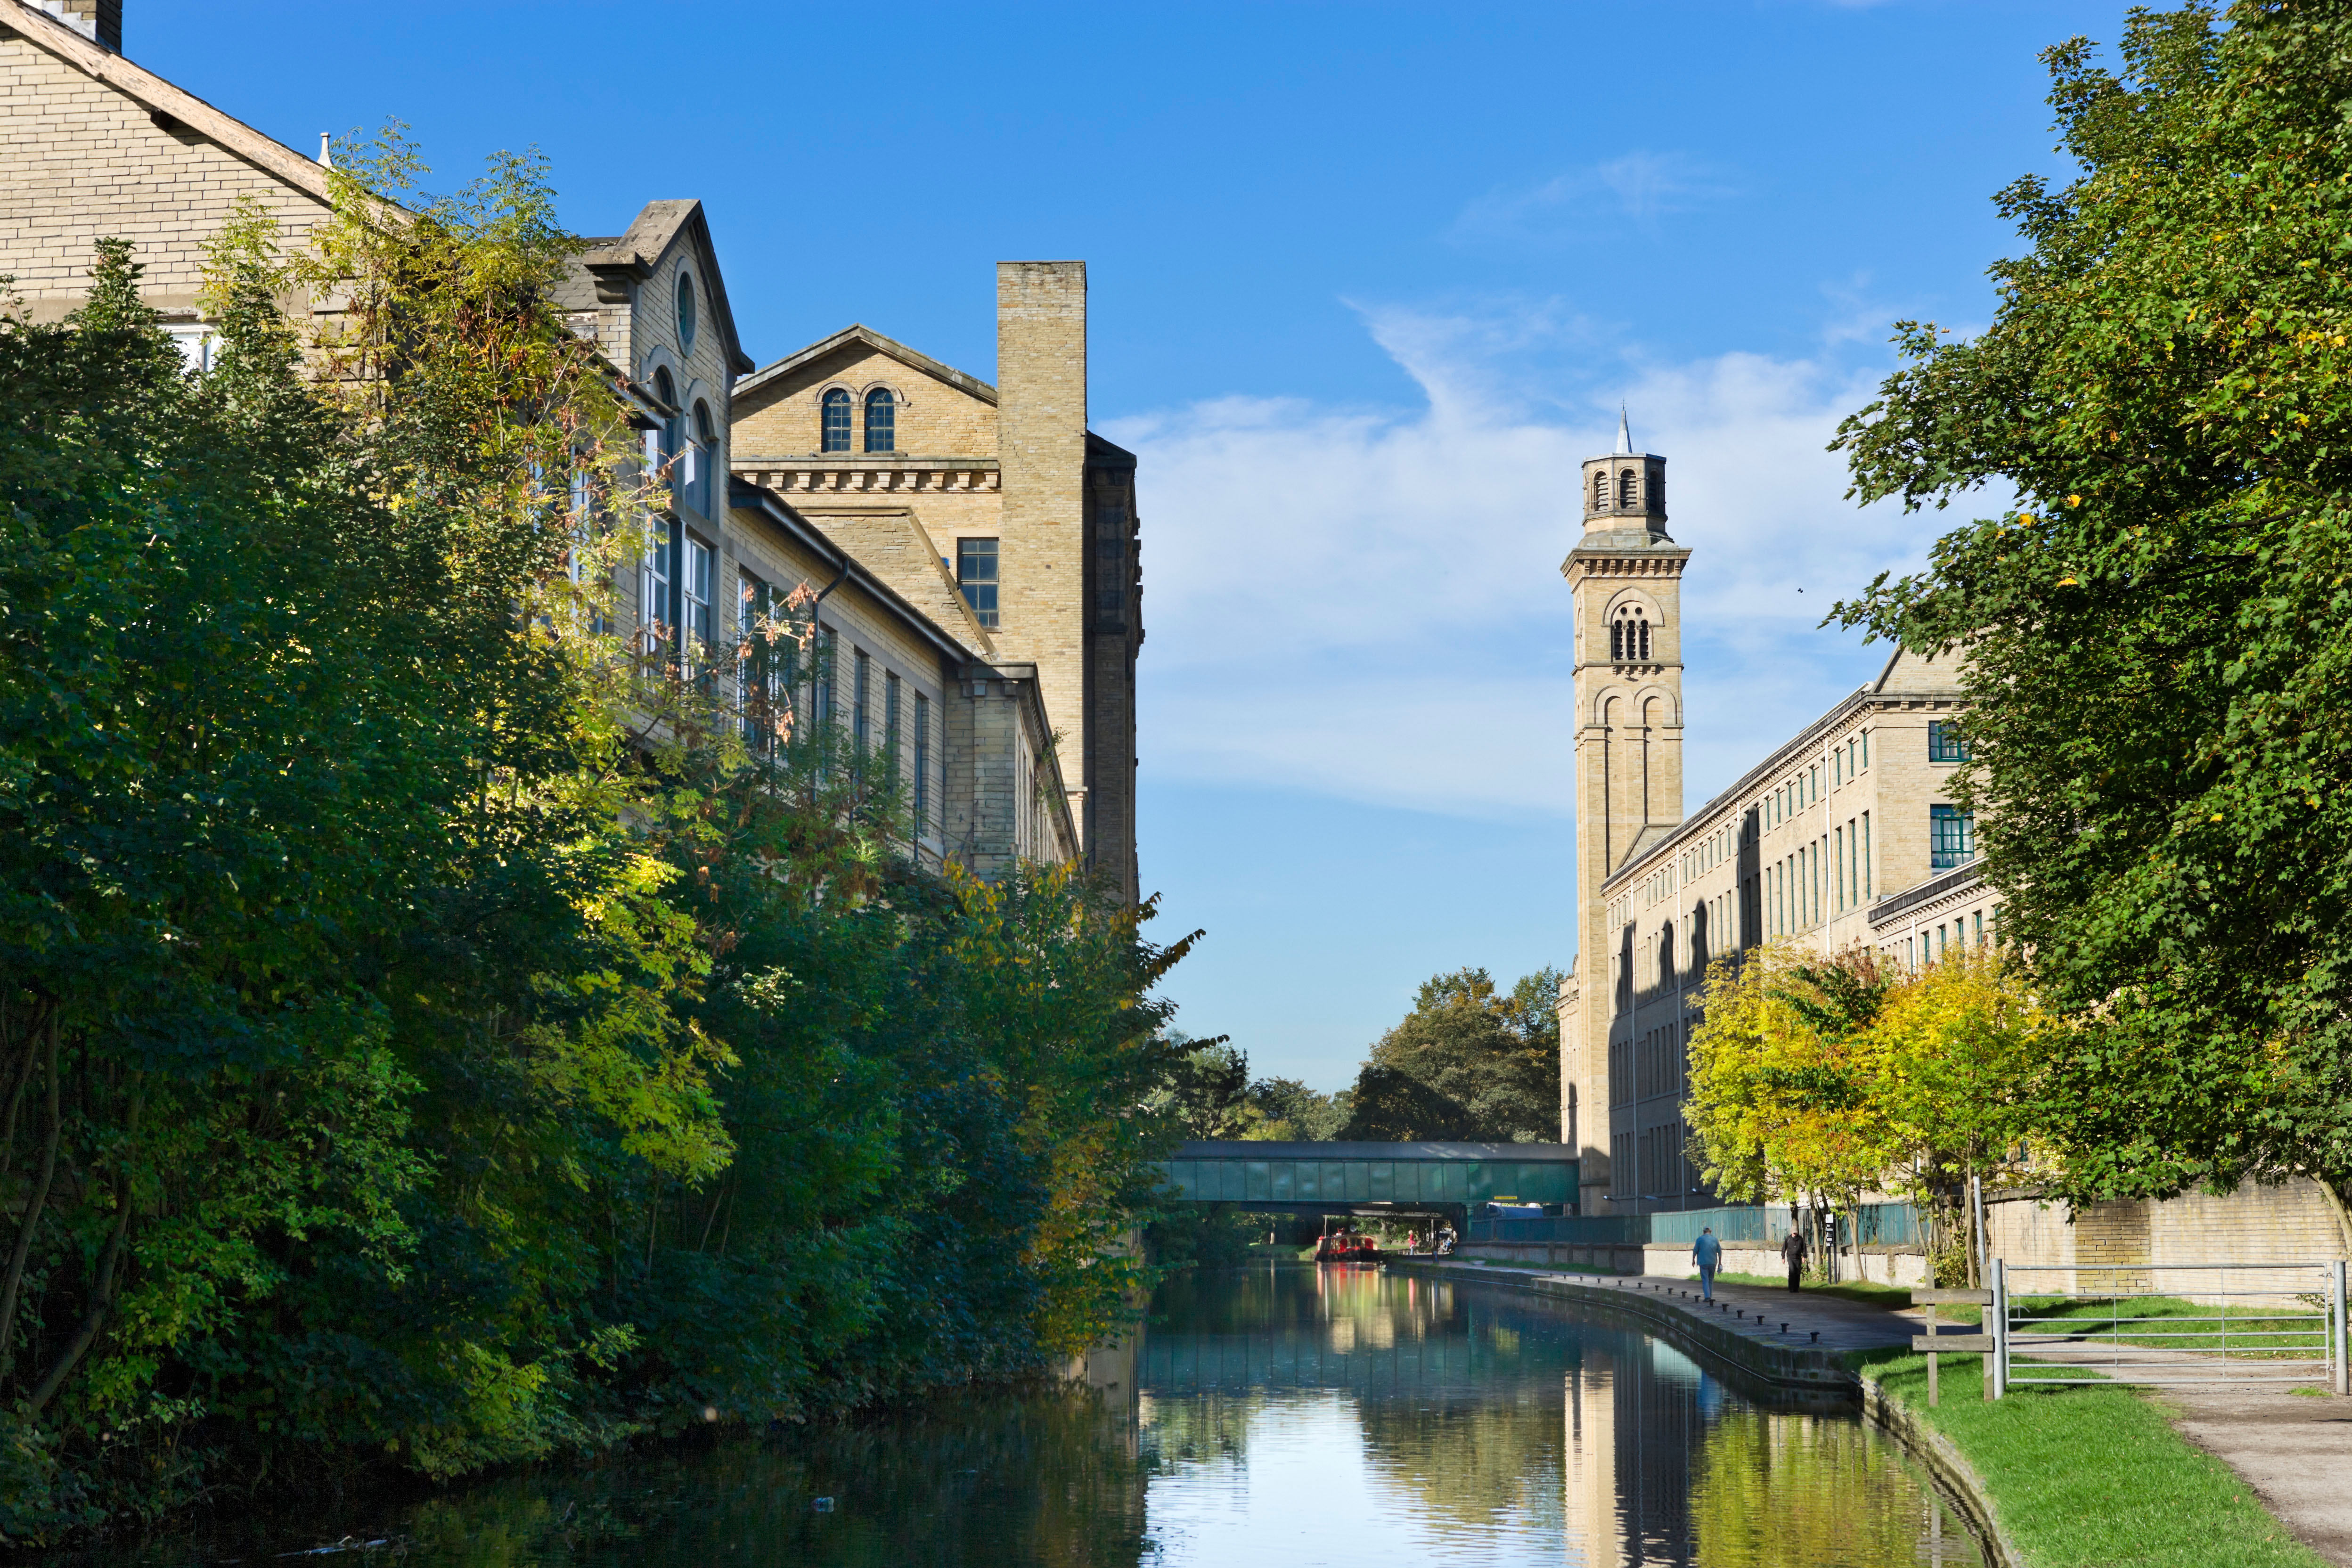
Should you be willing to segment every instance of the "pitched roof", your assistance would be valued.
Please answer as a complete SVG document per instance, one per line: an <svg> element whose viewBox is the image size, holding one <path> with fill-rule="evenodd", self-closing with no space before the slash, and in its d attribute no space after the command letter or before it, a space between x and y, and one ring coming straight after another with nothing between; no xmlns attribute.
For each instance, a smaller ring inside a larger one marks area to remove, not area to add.
<svg viewBox="0 0 2352 1568"><path fill-rule="evenodd" d="M955 369L860 324L854 325L757 370L737 384L733 392L739 399L841 348L857 343L894 359L994 406L999 398L995 386Z"/></svg>
<svg viewBox="0 0 2352 1568"><path fill-rule="evenodd" d="M654 200L642 208L625 233L616 238L590 239L579 263L594 278L641 282L650 279L656 265L683 232L709 261L703 279L712 310L720 324L730 370L739 374L753 370L755 363L742 351L704 209L698 199L684 198Z"/></svg>
<svg viewBox="0 0 2352 1568"><path fill-rule="evenodd" d="M0 0L0 23L40 48L156 112L181 122L222 148L326 205L331 199L328 170L310 158L286 146L85 37L75 28L26 0Z"/></svg>

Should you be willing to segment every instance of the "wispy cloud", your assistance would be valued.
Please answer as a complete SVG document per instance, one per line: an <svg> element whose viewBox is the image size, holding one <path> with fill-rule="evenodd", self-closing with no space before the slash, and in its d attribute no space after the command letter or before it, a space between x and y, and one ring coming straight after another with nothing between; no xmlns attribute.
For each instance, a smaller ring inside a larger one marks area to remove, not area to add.
<svg viewBox="0 0 2352 1568"><path fill-rule="evenodd" d="M1447 232L1456 244L1499 240L1546 243L1568 240L1590 234L1597 218L1605 214L1612 223L1624 216L1646 226L1661 217L1738 195L1741 189L1733 172L1680 152L1633 151L1595 165L1564 174L1532 185L1494 190L1467 203Z"/></svg>
<svg viewBox="0 0 2352 1568"><path fill-rule="evenodd" d="M1580 463L1612 444L1615 394L1547 369L1547 359L1593 360L1590 331L1573 310L1545 302L1482 311L1364 310L1367 328L1421 386L1426 402L1411 411L1333 407L1303 400L1221 399L1118 423L1106 432L1143 458L1147 589L1146 767L1160 777L1276 785L1463 816L1569 813L1569 590L1557 569L1580 533ZM1933 524L1845 502L1843 464L1823 449L1841 416L1865 402L1884 367L1739 353L1664 365L1612 348L1601 355L1621 374L1638 445L1670 457L1674 537L1695 551L1685 587L1688 768L1693 805L1861 679L1883 654L1861 652L1853 637L1814 628L1835 598L1920 558Z"/></svg>

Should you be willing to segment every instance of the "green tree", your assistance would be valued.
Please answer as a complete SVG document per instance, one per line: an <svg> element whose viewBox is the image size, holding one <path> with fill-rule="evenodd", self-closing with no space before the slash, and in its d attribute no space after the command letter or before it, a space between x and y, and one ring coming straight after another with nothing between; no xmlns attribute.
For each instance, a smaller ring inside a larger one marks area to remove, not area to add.
<svg viewBox="0 0 2352 1568"><path fill-rule="evenodd" d="M1559 1132L1559 1067L1557 1019L1549 1002L1557 994L1559 972L1547 968L1522 979L1508 994L1499 994L1486 970L1471 968L1435 976L1421 986L1412 1011L1375 1045L1357 1079L1343 1138L1390 1141L1431 1140L1554 1141Z"/></svg>
<svg viewBox="0 0 2352 1568"><path fill-rule="evenodd" d="M2016 505L1944 535L1925 574L1874 584L1841 616L1913 647L1965 649L1972 755L1958 789L1979 814L1988 875L2004 890L2003 933L2030 952L2041 995L2078 1026L2058 1044L2046 1109L2073 1193L2128 1197L2308 1173L2342 1198L2352 1184L2352 444L2351 125L2341 113L2352 16L2336 4L2275 0L2235 5L2131 14L2113 71L2078 37L2048 51L2058 130L2076 173L2060 187L2027 176L1999 196L2029 249L1992 268L2000 300L1992 326L1970 342L1908 322L1898 338L1911 360L1840 433L1860 497L1940 504L1980 486L2013 493Z"/></svg>

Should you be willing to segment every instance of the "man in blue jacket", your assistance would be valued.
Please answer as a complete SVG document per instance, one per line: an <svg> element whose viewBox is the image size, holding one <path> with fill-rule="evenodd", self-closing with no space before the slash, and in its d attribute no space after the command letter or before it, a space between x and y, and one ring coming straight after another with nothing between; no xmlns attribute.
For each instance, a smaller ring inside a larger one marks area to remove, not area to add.
<svg viewBox="0 0 2352 1568"><path fill-rule="evenodd" d="M1720 1262L1722 1249L1719 1241L1713 1235L1711 1226L1706 1226L1695 1244L1693 1257L1697 1268L1702 1287L1703 1300L1711 1303L1713 1279Z"/></svg>

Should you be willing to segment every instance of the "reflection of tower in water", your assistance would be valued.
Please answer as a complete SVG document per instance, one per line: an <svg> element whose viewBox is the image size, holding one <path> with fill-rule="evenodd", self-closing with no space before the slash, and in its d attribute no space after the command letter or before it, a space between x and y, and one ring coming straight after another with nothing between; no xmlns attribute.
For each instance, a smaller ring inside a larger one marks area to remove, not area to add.
<svg viewBox="0 0 2352 1568"><path fill-rule="evenodd" d="M1622 1353L1614 1347L1589 1343L1580 1365L1566 1377L1566 1450L1563 1488L1568 1543L1587 1568L1694 1563L1689 1500L1692 1457L1697 1451L1708 1412L1720 1394L1690 1361L1663 1342L1637 1341Z"/></svg>

